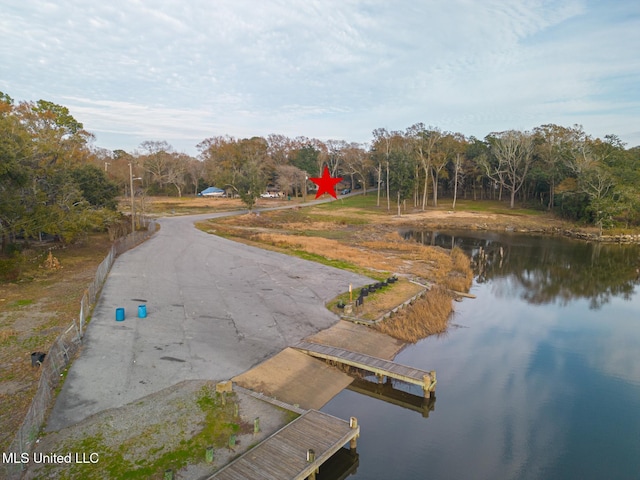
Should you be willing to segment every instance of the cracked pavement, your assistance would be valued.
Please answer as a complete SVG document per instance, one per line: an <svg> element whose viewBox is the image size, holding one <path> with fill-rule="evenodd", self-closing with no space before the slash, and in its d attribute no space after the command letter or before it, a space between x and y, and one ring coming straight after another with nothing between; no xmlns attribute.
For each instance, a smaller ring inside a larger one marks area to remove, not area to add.
<svg viewBox="0 0 640 480"><path fill-rule="evenodd" d="M161 229L148 241L118 257L106 281L86 332L82 354L73 363L48 421L46 430L54 431L74 424L100 411L121 406L184 380L204 379L225 380L244 372L292 344L337 322L338 318L324 307L325 302L348 289L350 283L356 288L372 282L369 278L315 263L238 243L202 232L193 226L193 222L217 216L211 214L159 219ZM123 322L115 321L115 310L124 307L127 316ZM147 318L137 318L138 307L146 304Z"/></svg>

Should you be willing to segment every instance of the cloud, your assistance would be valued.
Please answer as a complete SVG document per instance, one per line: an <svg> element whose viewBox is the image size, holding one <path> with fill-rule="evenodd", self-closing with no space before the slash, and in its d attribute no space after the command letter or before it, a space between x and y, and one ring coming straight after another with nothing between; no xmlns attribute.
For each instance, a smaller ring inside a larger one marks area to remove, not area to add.
<svg viewBox="0 0 640 480"><path fill-rule="evenodd" d="M491 131L506 128L528 128L557 119L569 124L582 123L593 135L615 132L631 143L640 143L640 135L627 125L637 124L639 93L640 60L630 46L640 44L639 8L635 2L623 1L604 7L589 1L440 0L431 2L384 2L376 0L276 1L258 3L247 0L177 2L170 0L154 3L118 0L88 4L79 0L62 0L56 3L28 0L8 6L0 22L5 40L0 46L0 54L4 62L0 88L16 98L59 101L70 96L114 104L95 110L77 110L89 116L81 119L89 128L102 125L106 109L111 111L111 130L148 132L149 120L115 107L118 103L144 106L158 112L178 112L172 134L194 138L203 131L222 129L217 134L240 132L257 135L299 128L301 135L367 141L373 128L384 126L403 129L418 121L482 137ZM191 110L190 119L204 124L177 123ZM171 115L158 113L162 125L170 125ZM113 116L120 111L125 114L120 121ZM141 125L126 125L137 118Z"/></svg>

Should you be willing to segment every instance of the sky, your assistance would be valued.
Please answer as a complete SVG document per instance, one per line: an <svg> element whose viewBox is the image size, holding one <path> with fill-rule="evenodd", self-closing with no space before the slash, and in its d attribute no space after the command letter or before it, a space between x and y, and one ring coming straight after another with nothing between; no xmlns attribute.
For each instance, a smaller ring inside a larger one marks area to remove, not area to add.
<svg viewBox="0 0 640 480"><path fill-rule="evenodd" d="M375 128L404 131L416 122L483 139L488 133L511 129L526 130L548 123L569 126L580 124L594 138L614 133L631 147L640 145L640 1L634 0L227 0L0 0L0 90L18 101L46 100L65 106L95 137L95 147L134 152L144 140L166 141L178 151L197 156L197 144L209 137L228 135L239 138L276 134L369 143Z"/></svg>

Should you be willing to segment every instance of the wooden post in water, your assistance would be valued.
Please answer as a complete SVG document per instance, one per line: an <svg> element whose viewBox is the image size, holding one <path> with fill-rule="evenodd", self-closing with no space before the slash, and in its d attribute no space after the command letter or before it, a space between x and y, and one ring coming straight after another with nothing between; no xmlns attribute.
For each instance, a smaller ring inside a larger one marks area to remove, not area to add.
<svg viewBox="0 0 640 480"><path fill-rule="evenodd" d="M350 441L350 451L353 455L354 454L356 453L357 443L357 436L354 436ZM350 428L353 429L357 429L358 427L358 422L356 417L350 417Z"/></svg>
<svg viewBox="0 0 640 480"><path fill-rule="evenodd" d="M424 394L424 398L431 398L432 384L435 390L436 376L436 371L430 371L429 374L423 376L423 381L424 383L423 388Z"/></svg>
<svg viewBox="0 0 640 480"><path fill-rule="evenodd" d="M430 390L431 380L431 376L429 375L424 375L423 378L424 386L423 384L424 398L430 398L431 393Z"/></svg>

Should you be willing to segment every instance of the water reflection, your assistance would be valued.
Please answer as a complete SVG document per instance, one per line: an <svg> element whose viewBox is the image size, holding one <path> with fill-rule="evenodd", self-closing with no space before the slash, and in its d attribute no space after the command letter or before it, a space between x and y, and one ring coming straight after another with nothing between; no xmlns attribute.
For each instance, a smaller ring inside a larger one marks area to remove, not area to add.
<svg viewBox="0 0 640 480"><path fill-rule="evenodd" d="M344 390L322 409L341 418L357 415L362 431L358 446L361 461L354 479L375 480L429 478L441 479L576 480L612 478L627 479L640 478L640 415L640 357L637 352L640 341L640 295L634 293L639 251L637 246L593 245L559 239L481 233L462 236L449 232L432 236L416 233L419 240L450 248L451 244L460 246L474 257L478 276L471 292L478 298L457 303L452 323L466 328L451 328L446 336L430 337L405 348L394 360L399 363L438 372L437 407L425 418L406 406L410 402L380 401L379 396Z"/></svg>
<svg viewBox="0 0 640 480"><path fill-rule="evenodd" d="M377 383L360 378L356 378L347 388L352 391L393 404L398 406L421 414L423 418L428 418L430 413L435 410L436 397L432 394L430 398L425 398L423 394L417 395L408 392L400 388L395 388L394 382L390 379L383 383Z"/></svg>
<svg viewBox="0 0 640 480"><path fill-rule="evenodd" d="M558 303L562 306L575 299L587 299L591 309L597 309L615 297L630 299L640 278L640 248L636 245L618 245L582 242L541 236L536 237L484 232L476 234L472 232L406 231L401 233L405 239L413 239L424 244L450 248L457 245L471 256L477 283L492 283L495 294L501 297L518 296L530 304Z"/></svg>

